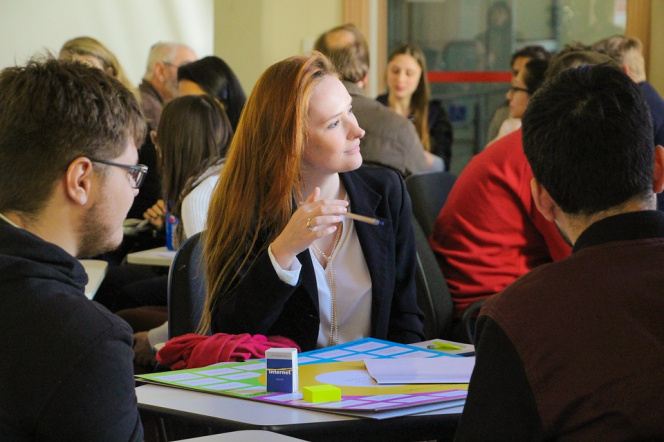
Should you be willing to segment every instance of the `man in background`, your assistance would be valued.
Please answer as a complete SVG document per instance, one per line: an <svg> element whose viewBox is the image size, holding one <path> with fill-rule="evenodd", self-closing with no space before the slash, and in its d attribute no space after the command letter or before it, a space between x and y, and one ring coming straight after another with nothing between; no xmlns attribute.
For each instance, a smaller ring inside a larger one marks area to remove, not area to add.
<svg viewBox="0 0 664 442"><path fill-rule="evenodd" d="M330 58L341 76L344 85L353 99L353 111L360 126L367 132L361 140L361 153L365 163L374 163L389 166L399 171L404 177L413 173L435 170L443 170L442 160L425 150L420 141L414 126L410 121L365 94L364 89L369 71L369 51L365 38L354 25L343 25L332 29L323 34L317 39L314 48Z"/></svg>
<svg viewBox="0 0 664 442"><path fill-rule="evenodd" d="M146 71L139 87L142 109L148 124L148 131L157 129L163 106L177 96L178 90L177 70L181 65L197 60L195 52L188 46L177 43L158 42L151 47L146 67ZM143 213L162 197L161 192L161 182L157 167L157 156L155 148L149 136L148 136L139 151L139 161L149 167L150 172L143 187L142 191L136 199L128 215L129 218L143 219Z"/></svg>
<svg viewBox="0 0 664 442"><path fill-rule="evenodd" d="M664 145L664 100L652 85L647 81L644 56L642 52L643 48L641 41L633 37L626 37L622 35L617 35L598 41L593 45L593 49L606 54L620 64L625 71L639 86L646 98L649 107L653 125L654 139L655 145ZM664 210L664 194L657 194L658 210Z"/></svg>
<svg viewBox="0 0 664 442"><path fill-rule="evenodd" d="M664 385L660 367L664 366L664 274L660 268L664 257L664 213L656 211L655 195L664 189L664 147L654 146L651 121L646 101L637 85L617 67L601 64L563 70L534 95L523 117L523 146L534 175L530 185L535 204L544 217L555 224L574 249L570 258L537 268L485 303L477 323L477 359L456 440L662 440L664 436L664 401L660 400Z"/></svg>
<svg viewBox="0 0 664 442"><path fill-rule="evenodd" d="M0 73L0 249L0 338L4 346L0 372L0 436L4 440L51 440L142 441L143 431L137 410L133 376L132 330L125 322L85 296L86 273L76 256L92 256L117 247L123 238L123 221L147 170L137 164L137 146L145 137L145 123L137 101L131 92L103 71L79 63L50 60L29 62L27 66L8 68Z"/></svg>
<svg viewBox="0 0 664 442"><path fill-rule="evenodd" d="M506 101L495 109L489 124L487 139L489 142L493 141L497 138L517 129L520 125L520 121L510 118L509 101ZM537 45L529 45L519 49L512 54L510 63L512 75L512 81L514 81L522 68L532 59L544 60L548 60L550 56L549 52L541 46Z"/></svg>
<svg viewBox="0 0 664 442"><path fill-rule="evenodd" d="M151 47L147 63L146 70L139 88L141 99L141 105L150 129L153 130L157 128L162 109L165 103L176 97L178 92L177 71L179 67L197 59L195 52L188 46L177 43L158 42Z"/></svg>

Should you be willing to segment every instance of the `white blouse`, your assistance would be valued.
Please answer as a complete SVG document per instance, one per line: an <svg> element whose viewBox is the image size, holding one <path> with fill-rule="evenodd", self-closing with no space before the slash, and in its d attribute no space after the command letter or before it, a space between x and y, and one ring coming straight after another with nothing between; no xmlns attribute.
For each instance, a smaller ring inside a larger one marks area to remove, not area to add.
<svg viewBox="0 0 664 442"><path fill-rule="evenodd" d="M370 336L371 318L372 285L368 268L352 219L343 217L343 227L341 236L333 256L333 266L337 308L339 343L344 343ZM328 347L331 330L331 294L329 282L330 264L325 270L315 257L314 248L310 246L310 251L314 267L318 290L320 323L317 344L317 348ZM296 257L289 270L282 269L274 258L270 249L268 249L269 256L275 269L281 280L291 285L295 285L299 278L301 266Z"/></svg>

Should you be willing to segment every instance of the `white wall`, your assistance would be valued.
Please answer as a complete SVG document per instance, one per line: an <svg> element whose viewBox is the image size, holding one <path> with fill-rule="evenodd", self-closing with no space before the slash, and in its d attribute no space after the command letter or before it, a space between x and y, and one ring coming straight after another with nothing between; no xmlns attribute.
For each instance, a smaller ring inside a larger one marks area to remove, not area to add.
<svg viewBox="0 0 664 442"><path fill-rule="evenodd" d="M213 0L0 0L0 69L17 64L22 64L36 52L48 49L56 55L64 42L71 38L85 35L96 38L113 51L132 82L138 84L144 72L149 49L156 41L175 41L188 44L201 56L213 54L214 18Z"/></svg>
<svg viewBox="0 0 664 442"><path fill-rule="evenodd" d="M342 0L215 0L215 54L225 60L232 68L238 77L248 96L259 77L268 67L278 61L311 49L315 40L320 34L342 23Z"/></svg>

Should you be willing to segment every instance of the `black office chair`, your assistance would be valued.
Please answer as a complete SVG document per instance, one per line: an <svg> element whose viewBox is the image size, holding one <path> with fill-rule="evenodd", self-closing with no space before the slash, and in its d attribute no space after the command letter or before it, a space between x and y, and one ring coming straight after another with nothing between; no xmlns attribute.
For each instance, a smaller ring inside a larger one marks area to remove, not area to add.
<svg viewBox="0 0 664 442"><path fill-rule="evenodd" d="M424 233L417 220L413 215L413 223L417 252L417 263L416 280L418 304L424 314L424 328L425 340L437 338L449 339L453 317L453 303L446 281L433 252L428 242L428 238Z"/></svg>
<svg viewBox="0 0 664 442"><path fill-rule="evenodd" d="M412 210L422 229L427 238L431 235L435 221L449 194L456 180L456 175L449 172L426 172L410 175L405 179L405 183L412 202Z"/></svg>
<svg viewBox="0 0 664 442"><path fill-rule="evenodd" d="M178 250L171 265L168 278L168 309L169 339L189 333L195 333L204 308L206 289L206 284L202 259L202 252L201 233L197 233L186 240Z"/></svg>

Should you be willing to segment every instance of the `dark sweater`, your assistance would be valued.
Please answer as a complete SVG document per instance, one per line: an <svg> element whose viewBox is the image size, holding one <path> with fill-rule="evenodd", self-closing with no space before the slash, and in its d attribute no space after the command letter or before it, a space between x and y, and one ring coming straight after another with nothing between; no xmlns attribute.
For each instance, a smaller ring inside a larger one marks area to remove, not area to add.
<svg viewBox="0 0 664 442"><path fill-rule="evenodd" d="M132 361L133 356L131 330L126 323L98 304L87 299L84 293L87 276L81 264L62 249L24 230L12 226L0 219L0 337L3 347L0 363L0 439L16 441L48 440L53 441L136 441L143 439L143 431L137 410Z"/></svg>
<svg viewBox="0 0 664 442"><path fill-rule="evenodd" d="M660 265L664 258L664 212L644 211L613 216L594 223L583 232L576 242L572 256L562 261L538 267L487 302L481 312L477 328L477 361L471 380L468 397L456 440L578 440L589 441L664 440L664 378L661 371L664 366L664 274Z"/></svg>

